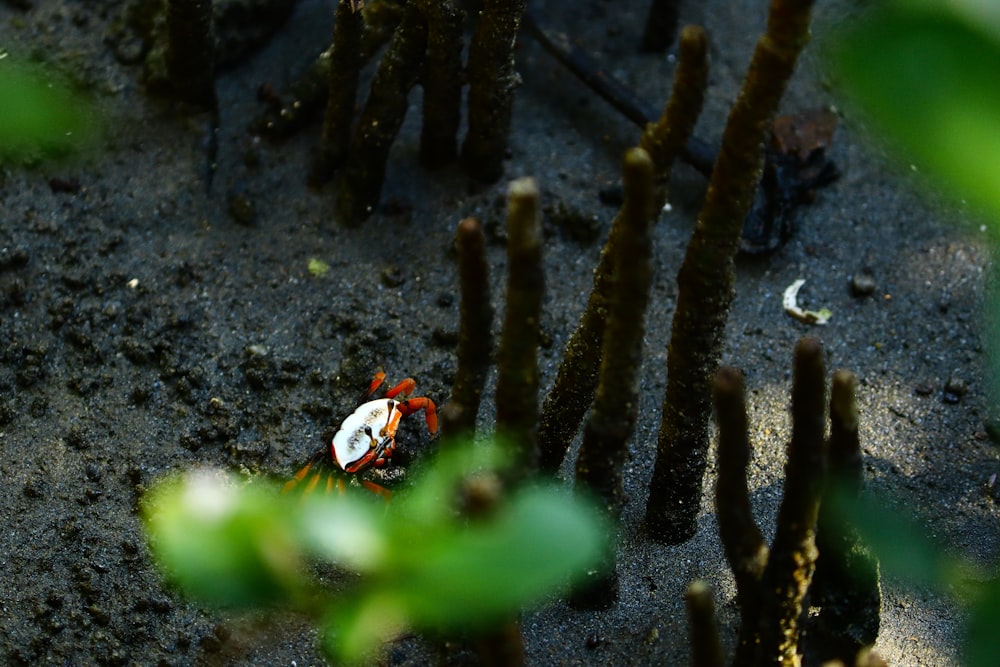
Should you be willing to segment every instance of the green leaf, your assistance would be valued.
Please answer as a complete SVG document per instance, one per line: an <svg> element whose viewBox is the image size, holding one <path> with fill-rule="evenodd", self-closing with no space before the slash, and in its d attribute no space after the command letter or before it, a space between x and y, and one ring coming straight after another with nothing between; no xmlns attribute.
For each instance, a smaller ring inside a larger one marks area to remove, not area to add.
<svg viewBox="0 0 1000 667"><path fill-rule="evenodd" d="M417 471L415 477L418 481L393 504L394 528L402 532L393 539L409 540L412 533L421 533L453 525L456 514L455 504L464 480L480 472L501 470L509 465L509 455L493 441L449 447L439 452L431 464Z"/></svg>
<svg viewBox="0 0 1000 667"><path fill-rule="evenodd" d="M390 556L391 545L388 540L384 508L351 496L336 496L314 493L305 498L299 512L293 515L297 520L297 528L305 546L325 561L362 573L383 569Z"/></svg>
<svg viewBox="0 0 1000 667"><path fill-rule="evenodd" d="M356 661L379 649L381 643L410 627L437 630L473 629L512 615L558 590L600 561L607 533L596 508L565 491L546 487L528 488L500 501L485 517L463 517L457 504L464 481L475 475L490 475L506 458L498 447L486 443L450 450L414 478L414 491L397 496L390 507L347 496L314 495L291 501L269 485L247 486L221 473L203 470L156 485L146 503L145 520L153 549L164 570L189 593L215 605L246 606L283 602L323 617L325 650L338 661ZM331 604L320 589L309 588L299 575L305 553L364 575L358 585Z"/></svg>
<svg viewBox="0 0 1000 667"><path fill-rule="evenodd" d="M146 502L144 517L154 554L169 577L190 594L208 603L221 606L250 607L288 600L299 587L300 551L288 520L287 503L271 488L258 489L239 485L237 480L220 472L203 470L165 481L155 486Z"/></svg>
<svg viewBox="0 0 1000 667"><path fill-rule="evenodd" d="M979 595L973 606L967 628L965 656L968 667L995 667L1000 664L1000 579L993 579L978 586Z"/></svg>
<svg viewBox="0 0 1000 667"><path fill-rule="evenodd" d="M405 601L414 624L420 627L448 628L477 626L510 615L568 585L573 578L598 562L605 533L595 510L570 494L553 489L537 488L523 491L507 503L491 521L471 522L467 529L410 553L399 566L408 574L393 581Z"/></svg>
<svg viewBox="0 0 1000 667"><path fill-rule="evenodd" d="M0 163L7 161L32 160L42 157L61 156L85 146L95 135L95 115L91 106L80 96L72 92L68 86L52 73L38 66L15 62L14 58L0 53Z"/></svg>
<svg viewBox="0 0 1000 667"><path fill-rule="evenodd" d="M962 589L970 574L970 570L955 559L948 557L942 547L927 536L925 529L907 515L887 509L890 505L875 498L856 499L849 492L840 493L835 491L830 493L827 500L833 509L841 514L845 523L855 527L862 538L878 557L883 571L916 584L928 586L947 593L954 587Z"/></svg>
<svg viewBox="0 0 1000 667"><path fill-rule="evenodd" d="M314 277L318 278L328 273L330 268L327 263L317 258L310 258L308 261L308 272Z"/></svg>
<svg viewBox="0 0 1000 667"><path fill-rule="evenodd" d="M323 622L323 650L332 663L357 663L372 657L386 640L402 634L410 625L405 602L400 596L390 591L370 591L362 595L357 595L334 606Z"/></svg>
<svg viewBox="0 0 1000 667"><path fill-rule="evenodd" d="M943 179L955 194L985 208L994 219L1000 222L1000 88L997 84L997 74L1000 70L1000 18L995 5L981 0L948 3L910 0L885 4L851 27L842 37L835 56L846 86L872 115L876 124L905 150L919 164Z"/></svg>

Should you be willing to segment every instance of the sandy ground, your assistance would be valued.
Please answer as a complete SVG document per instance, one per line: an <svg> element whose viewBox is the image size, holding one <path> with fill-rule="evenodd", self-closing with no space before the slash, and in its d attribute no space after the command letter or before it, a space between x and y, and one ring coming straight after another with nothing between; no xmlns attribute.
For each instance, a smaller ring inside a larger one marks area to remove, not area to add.
<svg viewBox="0 0 1000 667"><path fill-rule="evenodd" d="M142 93L138 68L117 63L102 38L119 5L36 0L28 11L0 4L0 35L82 78L95 93L111 126L99 155L73 164L3 169L0 181L0 517L0 657L7 664L317 664L316 635L302 618L281 616L247 621L200 609L163 586L151 562L136 512L143 489L165 473L203 464L280 477L290 474L342 418L377 364L394 376L414 375L422 393L442 402L456 367L452 345L459 324L452 233L460 218L474 214L486 223L498 309L506 265L500 229L505 185L473 186L455 166L429 174L418 165L419 90L391 159L384 195L395 204L359 229L341 229L332 218L333 196L309 192L304 182L317 124L278 147L255 143L245 128L261 109L255 90L266 80L281 88L328 40L332 3L304 0L270 45L221 76L219 169L209 194L202 176L201 126ZM752 406L752 494L759 519L769 536L781 491L792 347L803 334L819 335L827 348L829 368L850 367L858 376L867 477L899 513L918 514L928 533L984 567L997 561L999 510L986 485L998 458L986 435L988 407L981 311L988 254L985 234L959 208L939 202L913 171L873 146L856 115L844 111L831 154L844 176L799 213L794 238L771 257L740 261L724 360L745 370ZM677 269L706 184L695 171L681 166L675 174L673 209L655 226L655 273L642 376L643 404L626 476L629 497L621 540L622 600L607 612L574 612L559 600L524 617L530 664L685 664L687 652L682 590L695 577L714 586L724 638L731 645L736 618L733 583L721 553L711 500L705 496L696 538L676 548L649 542L638 529L652 467ZM506 176L535 176L549 208L562 207L598 223L603 238L614 212L597 194L618 182L620 157L638 131L569 76L526 38L517 53L524 82L517 101ZM672 61L635 53L646 3L537 2L611 71L660 106L669 90ZM878 649L893 665L958 665L963 615L955 601L887 579ZM705 24L711 39L711 90L698 134L716 140L766 14L761 0L686 2L684 21ZM549 386L590 284L601 241L578 242L547 219L543 387ZM782 107L786 112L841 104L815 45L810 47ZM809 327L782 314L781 293L796 278L807 279L800 300L835 313L824 328ZM852 2L818 3L815 32L820 38L852 12ZM427 657L417 641L392 644L389 664L419 663ZM869 268L878 286L870 297L852 297L848 278ZM253 204L253 221L239 223L230 212L233 195ZM401 434L418 456L427 436L412 427ZM76 193L53 192L49 179L79 179ZM950 379L968 387L957 403L943 400ZM307 269L311 257L328 263L331 271L317 279ZM493 410L486 400L480 423L489 429Z"/></svg>

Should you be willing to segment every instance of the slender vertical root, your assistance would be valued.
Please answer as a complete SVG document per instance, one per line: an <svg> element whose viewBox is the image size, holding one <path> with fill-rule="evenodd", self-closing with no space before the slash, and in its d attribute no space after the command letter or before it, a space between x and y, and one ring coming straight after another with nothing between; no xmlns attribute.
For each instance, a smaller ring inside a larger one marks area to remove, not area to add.
<svg viewBox="0 0 1000 667"><path fill-rule="evenodd" d="M269 94L270 107L252 122L251 128L274 142L286 139L302 129L322 109L326 107L331 87L331 69L333 44L322 52L290 86L287 91L279 96L274 91ZM361 41L358 67L362 69L390 38L403 16L403 0L369 0L360 12L364 29ZM356 83L351 103L351 115L345 125L349 128L353 119L353 106L356 99ZM334 30L334 42L338 41L336 24ZM353 23L351 18L344 25ZM340 93L344 98L349 96L345 93Z"/></svg>
<svg viewBox="0 0 1000 667"><path fill-rule="evenodd" d="M728 312L733 298L733 260L738 248L742 223L749 212L763 165L762 146L768 125L777 108L800 51L807 40L812 0L772 0L767 31L759 40L744 85L730 113L704 204L678 276L678 294L668 353L668 382L663 404L656 459L645 518L646 529L653 538L666 543L681 543L694 535L707 459L711 384L721 353Z"/></svg>
<svg viewBox="0 0 1000 667"><path fill-rule="evenodd" d="M517 617L511 617L499 621L475 635L471 642L471 647L479 656L479 664L485 667L522 667L525 663L524 643L520 622ZM502 503L502 482L497 475L491 472L483 474L474 474L463 481L460 496L460 507L463 514L472 523L486 521L495 515L498 505ZM458 639L459 644L464 644L466 640Z"/></svg>
<svg viewBox="0 0 1000 667"><path fill-rule="evenodd" d="M457 352L458 365L451 397L441 412L443 441L452 441L461 436L473 435L489 364L493 341L491 330L494 313L490 297L489 269L485 254L483 228L476 218L466 218L459 223L456 237L461 289L460 328Z"/></svg>
<svg viewBox="0 0 1000 667"><path fill-rule="evenodd" d="M509 269L506 308L498 354L498 377L496 393L497 418L496 433L512 451L514 464L510 470L511 481L520 482L535 472L538 464L537 428L538 416L538 371L537 354L544 279L539 211L539 192L533 179L526 178L512 181L509 188L507 221Z"/></svg>
<svg viewBox="0 0 1000 667"><path fill-rule="evenodd" d="M779 664L783 667L797 667L801 662L799 643L803 619L803 602L811 581L817 555L815 533L821 494L825 477L826 445L824 438L826 405L823 348L817 339L807 337L800 340L795 350L792 396L792 433L785 470L785 486L774 539L763 578L763 588L767 593L762 600L758 625L758 641L754 664L760 667Z"/></svg>
<svg viewBox="0 0 1000 667"><path fill-rule="evenodd" d="M646 52L657 53L665 52L673 42L678 27L681 0L652 0L641 44L641 50Z"/></svg>
<svg viewBox="0 0 1000 667"><path fill-rule="evenodd" d="M610 525L617 526L624 500L623 470L628 454L628 441L632 434L637 417L639 396L637 379L641 364L644 324L652 272L650 231L653 215L653 164L646 150L635 148L626 153L624 164L625 201L621 213L622 229L599 378L593 409L586 424L576 469L576 484L591 491L601 503ZM609 541L603 571L574 591L573 604L585 608L607 608L617 599L616 540L612 537Z"/></svg>
<svg viewBox="0 0 1000 667"><path fill-rule="evenodd" d="M620 214L615 219L594 273L593 287L580 320L568 342L553 386L544 401L539 426L540 469L545 473L553 474L558 470L593 398L598 379L605 324L611 297L613 267L618 254L618 247L624 223Z"/></svg>
<svg viewBox="0 0 1000 667"><path fill-rule="evenodd" d="M656 177L656 194L654 202L657 211L662 209L667 201L667 192L672 166L690 139L703 105L708 82L707 39L704 29L698 26L686 26L681 35L678 63L671 96L660 118L655 122L646 124L640 144L650 155L654 164Z"/></svg>
<svg viewBox="0 0 1000 667"><path fill-rule="evenodd" d="M415 3L423 9L428 21L428 45L423 77L424 100L423 105L423 121L420 145L421 160L427 168L436 168L448 164L455 158L457 151L457 137L461 116L461 101L464 78L462 61L464 12L459 9L453 0L420 0Z"/></svg>
<svg viewBox="0 0 1000 667"><path fill-rule="evenodd" d="M503 174L502 162L506 148L512 115L514 92L520 81L515 69L513 49L525 7L525 0L483 0L479 21L470 45L468 60L469 83L468 104L468 132L462 148L462 161L471 177L485 183L495 183Z"/></svg>
<svg viewBox="0 0 1000 667"><path fill-rule="evenodd" d="M399 25L374 75L369 96L352 139L348 160L345 166L337 206L340 222L354 227L369 217L378 203L384 179L389 150L402 124L407 108L407 98L419 75L427 43L427 26L422 14L417 9L410 7Z"/></svg>
<svg viewBox="0 0 1000 667"><path fill-rule="evenodd" d="M363 54L362 58L363 62L368 62L385 43L389 41L398 25L406 14L408 0L367 0L363 2L356 2L356 5L363 5L361 11L365 28L362 47Z"/></svg>
<svg viewBox="0 0 1000 667"><path fill-rule="evenodd" d="M339 0L336 11L328 74L328 93L320 146L310 174L310 185L317 186L326 183L347 158L358 85L359 74L362 61L362 36L364 25L361 11L356 9L350 0Z"/></svg>
<svg viewBox="0 0 1000 667"><path fill-rule="evenodd" d="M737 655L746 657L752 655L762 594L761 581L768 558L768 549L752 514L746 476L751 452L748 434L744 381L741 372L730 367L721 367L715 377L713 396L719 433L718 452L718 474L716 488L716 508L720 536L728 562L734 574L741 620Z"/></svg>
<svg viewBox="0 0 1000 667"><path fill-rule="evenodd" d="M282 95L274 91L268 91L270 106L255 118L251 124L251 129L273 142L280 142L292 136L303 128L323 108L328 100L330 68L332 48L328 48L318 56L288 88Z"/></svg>
<svg viewBox="0 0 1000 667"><path fill-rule="evenodd" d="M181 101L214 111L217 107L214 73L214 38L212 26L212 0L170 0L167 7L168 50L166 57L167 73L175 95Z"/></svg>
<svg viewBox="0 0 1000 667"><path fill-rule="evenodd" d="M693 582L689 585L685 594L685 599L688 612L691 650L691 667L722 667L724 663L723 653L719 639L715 616L715 608L711 590L705 582L699 580Z"/></svg>
<svg viewBox="0 0 1000 667"><path fill-rule="evenodd" d="M849 371L841 369L834 373L831 384L830 415L831 430L829 451L831 480L840 484L840 489L855 496L860 494L863 483L863 465L861 457L859 430L859 418L856 397L857 378Z"/></svg>
<svg viewBox="0 0 1000 667"><path fill-rule="evenodd" d="M612 274L618 256L623 219L620 213L612 223L612 228L594 273L593 287L580 320L569 341L553 387L545 399L539 430L540 464L542 471L550 474L558 470L592 400L598 379L605 324L610 307ZM671 98L660 120L654 124L649 124L641 139L641 146L652 159L656 186L652 208L654 213L662 209L667 199L667 189L672 165L689 136L700 112L704 95L706 71L704 33L699 29L686 30Z"/></svg>
<svg viewBox="0 0 1000 667"><path fill-rule="evenodd" d="M881 598L878 561L863 542L855 529L845 521L840 510L841 500L857 500L863 488L863 468L858 430L859 419L855 396L856 380L853 374L839 369L833 375L830 404L829 473L819 513L816 542L819 553L811 589L811 605L820 609L819 614L811 618L806 649L824 661L835 658L851 664L862 649L874 643L879 630Z"/></svg>

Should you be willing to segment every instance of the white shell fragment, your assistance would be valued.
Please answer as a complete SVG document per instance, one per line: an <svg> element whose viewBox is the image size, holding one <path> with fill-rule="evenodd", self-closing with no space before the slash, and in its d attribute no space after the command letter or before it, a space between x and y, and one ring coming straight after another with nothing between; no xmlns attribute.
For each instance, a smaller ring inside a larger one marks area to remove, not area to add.
<svg viewBox="0 0 1000 667"><path fill-rule="evenodd" d="M832 316L832 312L825 308L816 311L808 310L804 310L797 305L797 295L799 290L806 281L803 279L798 279L791 284L784 292L783 297L783 307L786 313L803 323L822 325L827 323Z"/></svg>

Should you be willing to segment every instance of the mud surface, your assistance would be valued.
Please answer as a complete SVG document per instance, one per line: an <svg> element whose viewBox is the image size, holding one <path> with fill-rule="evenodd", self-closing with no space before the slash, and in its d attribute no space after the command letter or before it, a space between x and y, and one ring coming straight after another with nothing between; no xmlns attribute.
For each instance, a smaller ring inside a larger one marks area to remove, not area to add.
<svg viewBox="0 0 1000 667"><path fill-rule="evenodd" d="M27 10L0 4L2 45L36 54L85 83L98 100L110 128L99 155L77 163L4 169L0 186L0 556L0 661L9 664L317 664L316 637L304 619L282 616L246 620L202 610L160 584L136 514L143 489L168 472L204 465L284 478L297 468L348 411L378 365L393 378L413 375L421 393L443 402L452 381L459 306L452 238L457 220L474 214L486 223L498 308L506 269L502 233L504 184L476 187L455 167L427 173L418 164L419 90L391 158L382 209L358 230L337 226L332 193L311 193L304 184L318 124L276 147L258 142L245 130L262 108L255 95L262 82L282 88L329 40L332 3L302 0L271 42L220 75L219 167L209 192L204 177L204 121L143 94L139 66L123 65L103 39L121 11L118 3L35 0ZM767 258L740 261L724 360L746 371L753 422L752 492L759 518L769 535L781 491L792 347L803 334L820 336L830 365L858 373L867 474L901 514L919 513L928 533L982 565L997 561L999 510L986 485L998 462L989 440L982 326L987 238L959 209L930 201L918 176L872 146L856 116L844 112L830 153L844 175L800 212L791 242ZM654 230L656 268L642 377L643 405L626 477L629 496L621 542L622 600L607 613L572 612L560 600L523 618L530 664L685 664L687 652L682 590L693 578L704 578L714 586L725 640L731 644L736 618L732 580L721 553L710 499L705 496L697 536L682 547L665 547L645 540L638 528L652 465L678 265L706 183L693 169L676 169L672 205ZM548 210L542 387L547 389L580 310L614 209L601 203L599 192L618 183L621 153L638 139L638 130L579 85L526 37L519 46L520 88L505 175L537 178ZM635 52L647 3L537 2L611 71L660 106L670 86L671 62ZM953 601L886 580L879 650L894 665L946 665L958 662L963 613ZM705 24L711 41L711 91L698 134L716 140L765 18L764 1L686 2L683 21ZM783 106L788 113L842 102L830 90L816 45L809 48ZM801 324L782 313L781 292L798 277L808 280L799 297L805 307L832 309L833 320L822 328ZM850 2L819 3L815 32L820 37L855 10ZM388 648L391 665L425 660L419 641L405 640ZM414 425L399 438L415 458L430 451L426 436ZM871 296L851 296L849 278L867 269L875 281ZM558 219L596 227L582 237ZM322 277L309 273L313 257L330 265ZM79 189L51 187L53 178L79 182ZM489 429L492 409L487 399L480 422Z"/></svg>

